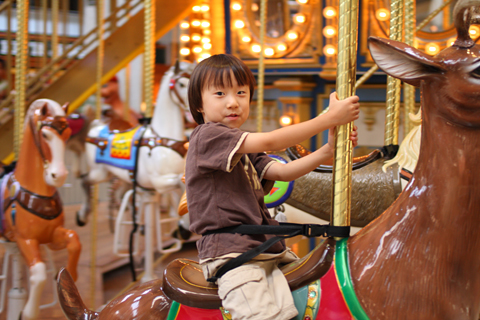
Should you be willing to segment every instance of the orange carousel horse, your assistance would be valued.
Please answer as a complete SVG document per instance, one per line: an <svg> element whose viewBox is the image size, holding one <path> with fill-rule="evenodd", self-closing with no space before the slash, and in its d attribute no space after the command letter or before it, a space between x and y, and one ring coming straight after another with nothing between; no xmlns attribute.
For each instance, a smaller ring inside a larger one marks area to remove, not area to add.
<svg viewBox="0 0 480 320"><path fill-rule="evenodd" d="M46 281L46 267L41 257L40 244L48 244L49 248L53 250L67 249L69 254L67 268L74 278L77 279L77 265L81 249L81 245L77 234L72 230L64 229L64 214L61 201L56 188L62 186L68 173L64 164L65 142L70 136L71 132L66 119L66 105L62 107L56 102L46 99L40 99L33 102L29 108L25 119L23 140L14 171L4 177L0 191L1 234L8 240L16 243L25 260L30 272L29 283L30 287L28 300L22 312L22 319L28 320L37 318L39 311L39 304L42 291Z"/></svg>

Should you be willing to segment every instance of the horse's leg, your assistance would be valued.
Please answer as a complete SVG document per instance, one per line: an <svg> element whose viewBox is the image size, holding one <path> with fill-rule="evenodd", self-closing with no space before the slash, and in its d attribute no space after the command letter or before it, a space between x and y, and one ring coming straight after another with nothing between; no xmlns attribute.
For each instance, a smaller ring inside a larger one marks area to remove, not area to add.
<svg viewBox="0 0 480 320"><path fill-rule="evenodd" d="M52 242L47 245L53 250L59 250L67 248L68 254L68 259L67 268L66 268L73 278L75 282L77 278L77 265L78 263L82 245L76 232L72 230L61 227L57 227L54 232Z"/></svg>
<svg viewBox="0 0 480 320"><path fill-rule="evenodd" d="M39 244L37 240L31 239L23 239L17 235L16 242L29 267L30 275L29 281L30 285L28 300L22 312L22 320L32 320L37 318L39 314L40 299L46 282L46 265L41 259Z"/></svg>
<svg viewBox="0 0 480 320"><path fill-rule="evenodd" d="M87 175L82 176L82 187L85 193L85 201L80 209L77 213L77 223L79 226L83 226L86 224L88 216L91 211L91 205L92 199L91 186L100 182L107 180L109 175L106 169L102 166L98 166L94 169L90 170Z"/></svg>

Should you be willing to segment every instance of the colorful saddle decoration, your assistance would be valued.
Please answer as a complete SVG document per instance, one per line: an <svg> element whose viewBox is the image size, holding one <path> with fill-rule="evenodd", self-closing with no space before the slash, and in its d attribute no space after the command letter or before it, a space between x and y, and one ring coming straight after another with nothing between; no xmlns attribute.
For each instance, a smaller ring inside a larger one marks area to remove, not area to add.
<svg viewBox="0 0 480 320"><path fill-rule="evenodd" d="M139 140L143 132L146 128L144 126L140 126L121 132L110 132L107 125L100 132L96 142L99 147L96 151L95 160L96 163L102 163L129 170L134 170L136 158L136 154L138 151L138 143L135 142Z"/></svg>
<svg viewBox="0 0 480 320"><path fill-rule="evenodd" d="M284 203L290 196L293 190L294 185L294 181L286 182L288 181L275 181L274 185L268 195L265 196L264 199L267 208L272 208L280 205ZM271 154L268 155L278 162L286 164L287 162L286 160L279 156Z"/></svg>

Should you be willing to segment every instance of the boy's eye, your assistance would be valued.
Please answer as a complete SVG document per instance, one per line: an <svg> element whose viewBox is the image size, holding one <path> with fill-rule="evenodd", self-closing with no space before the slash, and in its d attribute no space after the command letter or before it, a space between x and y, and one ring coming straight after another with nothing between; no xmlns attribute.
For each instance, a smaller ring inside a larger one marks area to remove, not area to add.
<svg viewBox="0 0 480 320"><path fill-rule="evenodd" d="M222 96L223 94L223 92L215 92L215 95Z"/></svg>
<svg viewBox="0 0 480 320"><path fill-rule="evenodd" d="M246 94L246 91L240 91L236 94L242 95Z"/></svg>

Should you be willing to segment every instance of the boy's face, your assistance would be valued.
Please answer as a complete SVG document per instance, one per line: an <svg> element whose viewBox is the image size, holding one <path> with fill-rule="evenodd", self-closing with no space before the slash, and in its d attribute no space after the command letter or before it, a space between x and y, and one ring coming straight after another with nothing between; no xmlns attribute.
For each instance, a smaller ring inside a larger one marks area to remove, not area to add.
<svg viewBox="0 0 480 320"><path fill-rule="evenodd" d="M231 128L239 128L248 118L250 106L250 91L249 86L239 86L232 72L232 87L219 88L211 86L212 87L205 87L202 91L202 97L203 109L201 111L203 115L205 123L212 122L221 123Z"/></svg>

